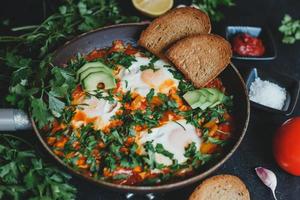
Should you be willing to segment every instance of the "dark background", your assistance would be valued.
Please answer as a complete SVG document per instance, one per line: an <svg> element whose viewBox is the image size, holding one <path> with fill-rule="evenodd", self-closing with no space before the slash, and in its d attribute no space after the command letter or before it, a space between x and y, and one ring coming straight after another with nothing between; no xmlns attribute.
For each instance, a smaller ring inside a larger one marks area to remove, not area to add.
<svg viewBox="0 0 300 200"><path fill-rule="evenodd" d="M271 193L261 182L257 177L253 168L261 166L271 169L276 173L278 181L277 194L278 200L295 200L300 199L300 177L296 177L288 174L281 170L276 164L272 155L272 138L277 128L286 120L290 117L257 110L251 107L251 118L248 130L246 136L238 149L230 159L218 170L212 175L228 173L239 176L246 184L253 200L267 200L272 199ZM270 71L275 71L286 74L299 80L300 78L300 42L293 45L285 45L281 43L281 39L282 35L278 32L278 27L285 13L289 13L293 18L300 18L300 0L236 0L236 6L229 8L223 8L225 19L220 22L213 25L213 32L223 35L226 25L267 25L270 29L274 37L278 52L277 58L272 61L239 61L233 60L234 64L240 69L241 73L245 76L251 67L257 67L263 70ZM1 0L0 11L0 21L9 18L11 26L18 25L27 25L39 23L43 18L43 9L47 10L46 14L49 14L55 10L55 6L60 0L50 0L46 1L38 0ZM108 191L86 182L81 179L74 177L72 181L78 189L78 199L91 200L105 200L124 199L124 195ZM165 194L161 198L167 200L187 199L190 194L196 185L193 185L186 188ZM136 14L129 0L119 0L127 13ZM38 141L31 132L26 135L25 132L15 133L29 139L41 150L40 145ZM292 116L300 115L300 105L299 102ZM0 23L0 29L2 34L6 32L6 28ZM189 1L175 1L176 5L181 3L190 4Z"/></svg>

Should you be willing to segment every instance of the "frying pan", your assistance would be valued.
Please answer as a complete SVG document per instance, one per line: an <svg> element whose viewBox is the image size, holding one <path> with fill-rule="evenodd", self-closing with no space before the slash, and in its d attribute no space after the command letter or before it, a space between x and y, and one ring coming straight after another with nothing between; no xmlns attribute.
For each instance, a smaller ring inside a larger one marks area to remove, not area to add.
<svg viewBox="0 0 300 200"><path fill-rule="evenodd" d="M32 127L37 136L44 147L55 159L59 163L68 169L72 173L77 175L88 181L92 182L102 187L123 192L142 193L140 194L165 192L187 186L204 178L213 172L231 157L240 144L245 134L248 124L250 113L250 106L247 91L243 80L237 69L231 63L221 74L220 76L228 93L234 96L234 105L232 113L235 125L235 129L232 144L228 145L221 157L205 166L202 169L192 176L175 182L152 186L135 186L119 185L87 177L68 166L58 157L53 153L44 140L42 134L36 125L32 118L28 117L26 113L22 111L14 109L0 109L0 131L12 131L28 129ZM146 27L148 23L130 23L111 26L95 30L81 35L64 45L55 52L54 57L53 64L60 66L64 64L73 57L79 53L84 55L95 49L99 49L110 46L114 40L122 40L126 43L131 43L135 46L140 34Z"/></svg>

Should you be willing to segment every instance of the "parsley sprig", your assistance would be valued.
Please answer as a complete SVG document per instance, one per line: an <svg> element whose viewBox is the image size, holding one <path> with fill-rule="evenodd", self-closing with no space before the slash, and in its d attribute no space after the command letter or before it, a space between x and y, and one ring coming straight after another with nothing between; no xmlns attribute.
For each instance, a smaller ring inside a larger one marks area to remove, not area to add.
<svg viewBox="0 0 300 200"><path fill-rule="evenodd" d="M219 12L220 7L225 7L223 6L229 7L234 6L234 0L193 0L192 3L207 13L212 21L220 21L224 16L220 10Z"/></svg>
<svg viewBox="0 0 300 200"><path fill-rule="evenodd" d="M43 162L39 156L23 141L19 138L7 135L0 135L0 199L13 199L17 200L26 199L50 199L57 200L70 199L75 199L76 189L71 185L68 182L71 177L52 166Z"/></svg>
<svg viewBox="0 0 300 200"><path fill-rule="evenodd" d="M15 36L0 36L0 44L6 51L0 51L0 64L5 72L5 76L1 77L2 85L9 85L8 94L6 98L7 102L12 105L24 110L29 108L29 110L32 114L33 118L38 122L39 127L43 127L55 117L62 115L61 112L64 105L60 98L62 93L70 92L73 84L69 85L70 81L68 73L57 69L52 69L51 63L52 59L51 52L60 45L81 33L107 25L125 22L132 22L140 20L136 17L130 17L122 15L118 2L114 0L109 1L105 0L67 0L58 9L56 13L52 14L39 25L33 26L20 27L13 30L22 30L23 34ZM58 80L54 79L49 84L49 80L58 74L64 78Z"/></svg>
<svg viewBox="0 0 300 200"><path fill-rule="evenodd" d="M279 28L279 30L282 34L283 32L283 37L282 42L288 44L292 44L299 40L300 40L300 19L297 20L292 18L291 16L286 14L282 20L281 24Z"/></svg>

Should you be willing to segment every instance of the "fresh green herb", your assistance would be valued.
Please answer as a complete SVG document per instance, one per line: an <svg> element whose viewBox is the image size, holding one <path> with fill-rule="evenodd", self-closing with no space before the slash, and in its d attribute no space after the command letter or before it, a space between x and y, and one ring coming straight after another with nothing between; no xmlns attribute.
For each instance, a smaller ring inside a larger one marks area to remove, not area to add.
<svg viewBox="0 0 300 200"><path fill-rule="evenodd" d="M221 140L216 138L210 137L208 137L208 141L211 143L216 144L223 146L225 146L227 142L226 140Z"/></svg>
<svg viewBox="0 0 300 200"><path fill-rule="evenodd" d="M149 129L154 127L158 126L159 122L158 119L153 116L152 111L148 109L148 110L145 111L147 112L143 112L140 110L135 111L131 116L131 118L133 121L135 125L146 125Z"/></svg>
<svg viewBox="0 0 300 200"><path fill-rule="evenodd" d="M155 150L153 144L151 142L147 141L144 145L145 151L147 152L148 156L149 157L144 157L145 164L146 162L149 165L150 169L154 169L156 167L155 164L156 164L155 159Z"/></svg>
<svg viewBox="0 0 300 200"><path fill-rule="evenodd" d="M146 99L149 104L152 100L154 95L154 90L152 87L151 89L147 95L146 94Z"/></svg>
<svg viewBox="0 0 300 200"><path fill-rule="evenodd" d="M286 14L281 22L279 29L280 32L283 33L283 37L282 42L288 44L292 44L294 43L298 40L300 40L300 19L296 20L297 19L292 19L292 17L291 16Z"/></svg>
<svg viewBox="0 0 300 200"><path fill-rule="evenodd" d="M123 95L122 102L123 103L128 103L132 101L131 93L132 92L128 91Z"/></svg>
<svg viewBox="0 0 300 200"><path fill-rule="evenodd" d="M52 51L60 45L68 40L81 33L110 24L138 21L137 17L129 17L122 15L117 0L108 1L104 0L72 0L63 2L65 3L59 7L57 12L50 16L40 25L15 28L14 31L21 31L25 34L14 36L0 36L0 43L5 51L0 51L0 63L5 67L6 71L5 77L0 77L4 81L10 80L9 93L6 98L10 104L24 110L28 108L40 128L48 124L54 117L58 117L62 115L62 109L63 105L61 96L66 90L69 94L73 85L69 85L69 81L68 77L64 77L63 83L58 80L50 81L59 72L62 76L67 75L62 71L56 72L57 69L51 70ZM125 57L117 61L128 66L129 62L133 61L132 57ZM69 63L75 67L79 62Z"/></svg>
<svg viewBox="0 0 300 200"><path fill-rule="evenodd" d="M140 66L140 70L143 71L149 69L153 70L154 72L160 69L155 68L154 62L155 63L159 58L158 57L154 57L152 58L151 59L148 65L142 65Z"/></svg>
<svg viewBox="0 0 300 200"><path fill-rule="evenodd" d="M109 61L114 63L115 64L121 65L125 68L127 69L133 64L131 63L136 61L136 60L134 56L125 54L126 53L120 52L115 52L111 54L108 57L108 59Z"/></svg>
<svg viewBox="0 0 300 200"><path fill-rule="evenodd" d="M126 179L130 176L127 174L119 174L114 176L113 175L113 180L119 180Z"/></svg>
<svg viewBox="0 0 300 200"><path fill-rule="evenodd" d="M99 99L103 99L109 101L110 103L114 103L115 102L114 95L112 93L114 89L112 89L105 91L101 90L97 90L95 94L89 94L92 95Z"/></svg>
<svg viewBox="0 0 300 200"><path fill-rule="evenodd" d="M71 185L68 182L71 177L52 166L43 162L36 152L29 148L29 146L19 138L7 135L0 135L0 140L0 199L13 199L17 200L26 199L51 199L56 200L71 199L75 199L76 189Z"/></svg>
<svg viewBox="0 0 300 200"><path fill-rule="evenodd" d="M174 69L170 68L167 70L172 74L175 79L179 80L179 84L178 87L179 91L179 95L183 96L186 92L194 90L195 88L192 84L185 80L184 76L178 71Z"/></svg>
<svg viewBox="0 0 300 200"><path fill-rule="evenodd" d="M193 158L192 163L191 162L192 166L196 169L200 167L199 166L203 165L210 161L211 160L215 157L219 155L215 154L203 154L199 151L198 150Z"/></svg>
<svg viewBox="0 0 300 200"><path fill-rule="evenodd" d="M200 9L207 13L212 21L220 21L224 16L220 10L219 12L220 7L230 7L234 5L234 0L193 0L192 3L192 4L196 6Z"/></svg>
<svg viewBox="0 0 300 200"><path fill-rule="evenodd" d="M191 164L195 169L199 168L199 166L203 165L212 159L215 155L213 154L202 154L196 147L195 143L193 142L186 148L184 156L188 158L191 163Z"/></svg>
<svg viewBox="0 0 300 200"><path fill-rule="evenodd" d="M115 159L116 158L114 158L109 154L107 154L104 160L105 164L108 168L110 168L111 171L115 169L116 169L117 165L116 165L117 163Z"/></svg>
<svg viewBox="0 0 300 200"><path fill-rule="evenodd" d="M168 70L171 74L172 72L173 77L178 80L180 80L184 79L184 76L178 71L172 68L169 68Z"/></svg>
<svg viewBox="0 0 300 200"><path fill-rule="evenodd" d="M193 143L189 144L185 151L184 156L188 158L189 158L195 155L195 152L197 152L197 148L196 147L195 142L191 142Z"/></svg>
<svg viewBox="0 0 300 200"><path fill-rule="evenodd" d="M174 154L171 153L164 148L162 144L158 144L155 146L155 150L156 152L161 154L171 159L173 159L174 155Z"/></svg>

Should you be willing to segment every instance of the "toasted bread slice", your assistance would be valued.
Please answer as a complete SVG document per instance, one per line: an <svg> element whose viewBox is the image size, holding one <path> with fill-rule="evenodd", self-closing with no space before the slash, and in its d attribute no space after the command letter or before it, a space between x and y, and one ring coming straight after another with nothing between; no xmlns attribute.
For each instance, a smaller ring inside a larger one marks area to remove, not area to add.
<svg viewBox="0 0 300 200"><path fill-rule="evenodd" d="M199 88L204 86L220 74L228 65L230 61L232 54L231 45L223 38L217 35L207 34L201 34L188 37L179 41L170 47L166 53L166 57L184 74L187 79L191 80L194 85Z"/></svg>
<svg viewBox="0 0 300 200"><path fill-rule="evenodd" d="M248 190L245 185L238 177L231 175L217 175L206 180L196 188L189 198L189 200L250 200L250 195Z"/></svg>
<svg viewBox="0 0 300 200"><path fill-rule="evenodd" d="M203 33L209 33L211 29L211 25L210 20L207 14L195 8L187 7L182 8L177 8L170 11L156 19L143 31L138 42L139 45L144 47L151 52L160 57L164 57L164 52L170 45L179 40L185 37L192 35Z"/></svg>

